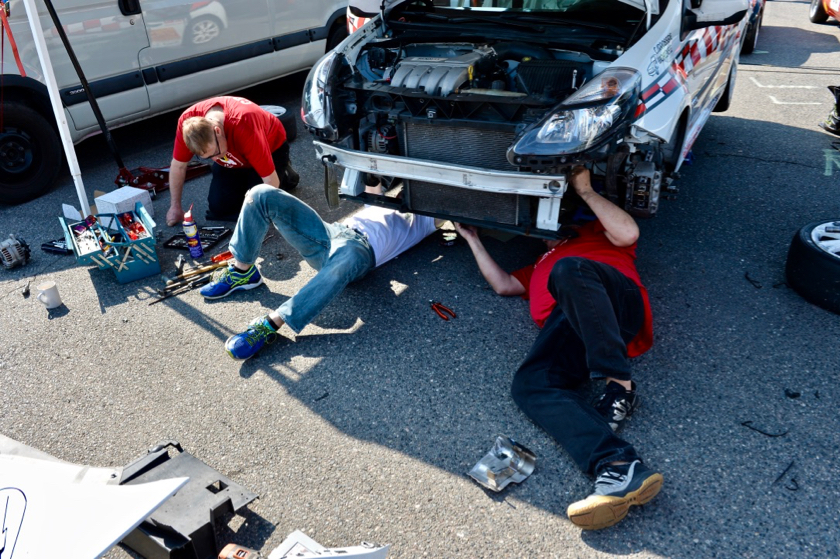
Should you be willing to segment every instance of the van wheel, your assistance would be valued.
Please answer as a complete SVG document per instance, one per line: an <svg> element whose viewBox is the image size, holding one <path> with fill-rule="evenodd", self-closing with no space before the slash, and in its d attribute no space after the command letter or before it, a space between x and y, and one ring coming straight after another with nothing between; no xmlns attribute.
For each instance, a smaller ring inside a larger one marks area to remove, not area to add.
<svg viewBox="0 0 840 559"><path fill-rule="evenodd" d="M722 96L721 96L713 110L713 112L725 112L730 107L733 97L735 84L737 73L737 59L732 64L726 86Z"/></svg>
<svg viewBox="0 0 840 559"><path fill-rule="evenodd" d="M4 115L3 128L0 132L0 203L17 204L33 199L47 192L54 184L61 170L64 158L59 136L48 121L39 113L26 105L14 102L5 102L3 109Z"/></svg>
<svg viewBox="0 0 840 559"><path fill-rule="evenodd" d="M327 41L326 52L330 52L344 40L348 35L347 25L346 21L342 21L343 25L336 25L330 33Z"/></svg>
<svg viewBox="0 0 840 559"><path fill-rule="evenodd" d="M762 9L753 25L750 26L745 36L741 51L742 54L749 54L753 53L757 45L757 42L763 18L763 9Z"/></svg>
<svg viewBox="0 0 840 559"><path fill-rule="evenodd" d="M811 0L809 12L809 18L812 23L825 23L828 19L828 15L823 4L823 0Z"/></svg>
<svg viewBox="0 0 840 559"><path fill-rule="evenodd" d="M786 274L788 285L810 302L827 310L840 314L840 219L833 221L828 220L811 223L801 228L794 237L789 248L786 265Z"/></svg>

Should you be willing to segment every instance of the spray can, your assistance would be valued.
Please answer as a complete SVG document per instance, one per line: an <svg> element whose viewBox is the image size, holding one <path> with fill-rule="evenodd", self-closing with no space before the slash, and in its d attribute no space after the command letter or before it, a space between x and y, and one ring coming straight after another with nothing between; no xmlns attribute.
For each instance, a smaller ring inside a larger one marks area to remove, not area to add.
<svg viewBox="0 0 840 559"><path fill-rule="evenodd" d="M192 204L189 210L184 214L183 228L190 254L193 259L201 258L204 255L197 226L192 217Z"/></svg>

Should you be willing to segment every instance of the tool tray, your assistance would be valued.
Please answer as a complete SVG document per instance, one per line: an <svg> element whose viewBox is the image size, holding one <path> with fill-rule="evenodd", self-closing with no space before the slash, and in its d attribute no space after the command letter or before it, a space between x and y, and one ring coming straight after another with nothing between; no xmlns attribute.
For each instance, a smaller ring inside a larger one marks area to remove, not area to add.
<svg viewBox="0 0 840 559"><path fill-rule="evenodd" d="M101 269L112 269L119 283L126 283L160 273L161 269L155 248L154 228L156 224L141 203L137 202L133 211L116 214L109 213L96 215L83 221L69 222L63 217L59 217L67 246L71 248L79 265L95 265Z"/></svg>

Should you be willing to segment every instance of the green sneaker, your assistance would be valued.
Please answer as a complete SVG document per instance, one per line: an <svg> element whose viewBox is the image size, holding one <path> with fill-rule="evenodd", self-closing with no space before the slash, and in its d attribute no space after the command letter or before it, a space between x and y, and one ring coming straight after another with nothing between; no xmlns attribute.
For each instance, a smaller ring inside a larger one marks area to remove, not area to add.
<svg viewBox="0 0 840 559"><path fill-rule="evenodd" d="M229 356L236 360L243 361L252 357L261 350L264 345L269 344L276 340L278 335L276 330L272 327L267 315L254 320L249 326L246 331L228 338L225 343L225 349Z"/></svg>

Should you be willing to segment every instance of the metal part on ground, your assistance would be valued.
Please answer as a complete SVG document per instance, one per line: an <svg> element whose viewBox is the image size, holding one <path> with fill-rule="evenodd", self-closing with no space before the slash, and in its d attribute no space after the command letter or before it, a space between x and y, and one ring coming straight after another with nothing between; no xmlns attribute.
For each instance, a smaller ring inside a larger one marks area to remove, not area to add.
<svg viewBox="0 0 840 559"><path fill-rule="evenodd" d="M31 252L29 247L25 241L21 238L17 238L13 235L9 235L9 238L0 243L0 262L6 269L10 269L19 266L25 265L29 259Z"/></svg>
<svg viewBox="0 0 840 559"><path fill-rule="evenodd" d="M532 473L535 467L536 455L531 451L507 436L498 436L493 447L467 474L481 485L493 491L498 492L505 488L509 483L521 483Z"/></svg>
<svg viewBox="0 0 840 559"><path fill-rule="evenodd" d="M270 554L268 559L284 559L327 558L338 557L352 559L386 559L390 549L390 545L382 546L364 541L360 545L341 548L326 548L307 536L299 530L295 530L276 548Z"/></svg>

